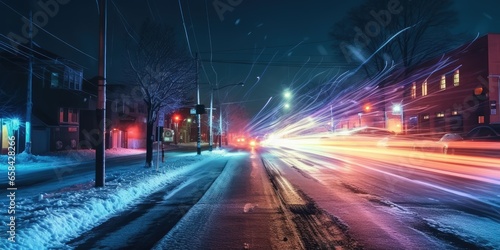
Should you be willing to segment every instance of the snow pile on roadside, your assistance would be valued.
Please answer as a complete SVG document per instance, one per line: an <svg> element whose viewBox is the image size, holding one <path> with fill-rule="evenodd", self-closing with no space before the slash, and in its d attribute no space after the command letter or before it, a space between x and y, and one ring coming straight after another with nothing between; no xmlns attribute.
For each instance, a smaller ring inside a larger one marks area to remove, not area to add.
<svg viewBox="0 0 500 250"><path fill-rule="evenodd" d="M126 171L121 171L107 176L107 185L102 188L94 188L94 182L87 182L63 188L55 192L34 197L30 197L16 201L16 243L9 242L5 236L0 241L0 249L34 249L65 248L64 242L91 228L101 222L114 213L125 209L138 199L153 192L163 185L174 181L182 175L213 157L217 157L217 154L201 157L190 154L175 161L165 163L159 172L154 169L147 169L143 168L140 172L136 167ZM8 210L4 207L2 214ZM8 218L6 213L4 218Z"/></svg>
<svg viewBox="0 0 500 250"><path fill-rule="evenodd" d="M76 162L90 161L95 159L95 150L85 149L79 150L69 150L56 152L49 155L42 155L28 154L24 152L15 155L15 166L17 170L31 169L36 168L36 169L47 168L53 168L55 162L58 165L74 164ZM110 158L128 155L132 155L145 153L145 149L137 149L116 148L112 149L109 149L105 151L106 158ZM0 162L5 163L9 162L8 155L0 155ZM6 171L6 169L0 169L0 171Z"/></svg>

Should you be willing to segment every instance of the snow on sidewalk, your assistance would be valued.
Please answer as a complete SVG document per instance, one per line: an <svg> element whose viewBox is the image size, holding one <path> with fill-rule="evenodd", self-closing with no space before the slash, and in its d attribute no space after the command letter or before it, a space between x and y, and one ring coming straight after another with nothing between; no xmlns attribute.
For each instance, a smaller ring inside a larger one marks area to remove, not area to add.
<svg viewBox="0 0 500 250"><path fill-rule="evenodd" d="M65 242L105 220L113 214L127 208L140 198L152 193L163 185L173 182L181 176L215 157L222 157L223 154L213 153L200 156L190 153L179 157L173 157L166 160L158 172L153 168L144 168L140 166L133 166L128 170L116 171L106 175L106 186L102 188L94 188L94 181L83 180L79 183L61 188L54 192L46 193L42 190L38 190L42 195L35 197L16 197L15 204L15 214L8 214L9 208L9 196L0 197L1 206L0 217L5 228L9 229L10 217L15 216L14 237L4 230L0 239L0 249L32 249L65 248ZM65 162L64 157L57 156L27 158L24 164L17 164L16 169L31 168L37 166L41 168L56 167L53 162ZM15 239L15 242L10 242L8 238ZM121 151L120 155L126 154Z"/></svg>

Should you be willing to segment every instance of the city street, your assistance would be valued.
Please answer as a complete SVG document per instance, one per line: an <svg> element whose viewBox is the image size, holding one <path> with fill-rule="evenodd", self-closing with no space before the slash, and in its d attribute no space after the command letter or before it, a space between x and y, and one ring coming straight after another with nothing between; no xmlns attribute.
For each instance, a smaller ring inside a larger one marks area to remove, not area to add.
<svg viewBox="0 0 500 250"><path fill-rule="evenodd" d="M500 221L498 210L500 199L495 191L498 187L498 168L462 165L461 169L445 171L431 167L432 155L401 155L399 151L374 152L369 150L362 155L354 151L334 152L326 147L307 152L295 143L294 147L253 150L233 149L216 150L197 156L184 147L183 152L169 151L168 162L182 165L187 162L181 158L187 153L194 160L175 177L133 200L125 206L86 226L53 246L86 249L104 248L109 249L137 248L170 249L331 249L341 247L348 249L418 249L491 248L498 244L499 235L495 229ZM84 187L88 181L84 178L92 174L92 168L83 167L77 178L70 175L61 180L36 181L37 178L30 178L31 186L25 186L19 196L32 196L52 184L58 183L59 188L45 194L48 202L62 193L77 195L83 188L93 192L91 187ZM140 166L143 155L119 157L109 162L110 175L126 184L127 178L116 174L135 167L137 171L150 171ZM458 174L468 167L475 167L475 175ZM109 189L119 188L120 184L110 181ZM61 209L57 202L45 209ZM71 215L73 207L68 205L64 210ZM19 221L18 231L23 231L23 222ZM37 175L43 180L47 175ZM23 242L22 233L18 242ZM24 202L20 198L19 207Z"/></svg>

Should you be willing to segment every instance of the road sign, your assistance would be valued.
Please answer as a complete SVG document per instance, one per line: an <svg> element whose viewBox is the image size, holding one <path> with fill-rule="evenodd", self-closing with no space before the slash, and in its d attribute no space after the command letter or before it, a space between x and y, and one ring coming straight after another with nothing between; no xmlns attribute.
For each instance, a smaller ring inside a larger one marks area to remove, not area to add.
<svg viewBox="0 0 500 250"><path fill-rule="evenodd" d="M160 127L163 127L164 125L165 115L163 111L158 111L158 118L157 116L158 125L156 126Z"/></svg>

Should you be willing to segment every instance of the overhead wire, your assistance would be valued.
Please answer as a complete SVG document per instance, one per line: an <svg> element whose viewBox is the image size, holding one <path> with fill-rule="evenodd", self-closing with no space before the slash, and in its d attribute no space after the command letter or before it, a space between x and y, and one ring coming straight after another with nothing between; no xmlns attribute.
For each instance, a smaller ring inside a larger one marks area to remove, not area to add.
<svg viewBox="0 0 500 250"><path fill-rule="evenodd" d="M138 41L131 32L130 33L129 27L132 27L126 20L124 16L114 1L115 0L111 0L111 1L117 12L119 14L120 20L121 21L123 26L124 26L125 30L127 33L133 40L136 44L140 43ZM135 35L139 36L138 35L137 32ZM132 30L133 32L133 29Z"/></svg>
<svg viewBox="0 0 500 250"><path fill-rule="evenodd" d="M210 51L211 51L210 55L210 59L211 63L210 64L213 71L215 75L215 86L219 85L218 84L218 75L213 65L212 60L213 62L213 49L211 33L210 20L208 11L207 0L205 0L205 9L207 21L207 28L209 39Z"/></svg>
<svg viewBox="0 0 500 250"><path fill-rule="evenodd" d="M178 0L179 8L180 8L180 12L182 20L184 31L186 38L187 44L190 54L191 57L194 58L191 48L190 42L186 26L185 22L184 15L182 7L181 0Z"/></svg>
<svg viewBox="0 0 500 250"><path fill-rule="evenodd" d="M94 57L72 45L53 34L42 27L35 23L32 24L49 35L71 48L92 59L96 61L98 60ZM18 11L16 10L12 7L1 0L0 0L0 4L1 3L6 6L15 13L25 19L29 20L29 18L27 18L22 14ZM17 42L16 42L16 43L20 44Z"/></svg>
<svg viewBox="0 0 500 250"><path fill-rule="evenodd" d="M154 22L156 18L155 17L153 13L150 5L149 0L146 0L147 5L151 16L152 16L153 20Z"/></svg>
<svg viewBox="0 0 500 250"><path fill-rule="evenodd" d="M188 1L187 7L189 16L189 19L191 23L191 29L193 30L192 35L193 33L194 43L195 41L197 51L200 51L200 48L196 33L194 28L194 24L191 13L191 9ZM204 64L200 64L201 70L207 80L210 79L210 78ZM203 59L201 59L201 55L198 52L198 58L199 61L203 61Z"/></svg>

